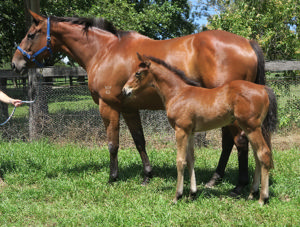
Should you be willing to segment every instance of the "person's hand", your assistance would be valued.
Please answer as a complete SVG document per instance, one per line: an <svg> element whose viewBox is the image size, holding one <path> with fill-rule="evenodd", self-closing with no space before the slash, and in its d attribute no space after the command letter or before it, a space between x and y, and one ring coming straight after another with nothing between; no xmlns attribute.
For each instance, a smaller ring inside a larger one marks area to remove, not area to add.
<svg viewBox="0 0 300 227"><path fill-rule="evenodd" d="M11 102L15 107L17 107L21 105L22 105L22 100L14 99L12 99Z"/></svg>

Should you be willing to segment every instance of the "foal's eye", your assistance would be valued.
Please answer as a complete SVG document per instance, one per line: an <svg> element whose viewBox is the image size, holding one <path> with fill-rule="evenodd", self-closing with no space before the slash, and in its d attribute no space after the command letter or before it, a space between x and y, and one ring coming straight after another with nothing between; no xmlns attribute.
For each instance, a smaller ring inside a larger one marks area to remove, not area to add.
<svg viewBox="0 0 300 227"><path fill-rule="evenodd" d="M142 74L142 72L136 72L135 77L136 75L136 78L140 79Z"/></svg>
<svg viewBox="0 0 300 227"><path fill-rule="evenodd" d="M27 39L34 39L35 35L35 33L30 33L27 35Z"/></svg>

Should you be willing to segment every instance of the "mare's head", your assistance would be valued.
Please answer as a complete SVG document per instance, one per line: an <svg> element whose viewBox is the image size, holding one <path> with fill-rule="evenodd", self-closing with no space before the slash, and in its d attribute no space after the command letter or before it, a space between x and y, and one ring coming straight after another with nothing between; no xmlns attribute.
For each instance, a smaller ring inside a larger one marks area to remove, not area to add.
<svg viewBox="0 0 300 227"><path fill-rule="evenodd" d="M122 91L125 96L131 96L131 95L140 91L147 87L152 86L153 78L153 76L150 70L150 67L151 63L149 58L145 56L141 56L141 55L137 53L139 60L141 61L138 67L138 70L132 74L129 78L127 82L124 86Z"/></svg>
<svg viewBox="0 0 300 227"><path fill-rule="evenodd" d="M33 18L33 22L26 35L21 42L13 57L12 62L12 68L17 72L23 74L27 72L27 69L33 67L37 65L40 67L42 66L41 61L45 58L50 55L51 50L50 46L52 45L50 40L47 41L47 27L51 25L47 23L47 18L41 16L31 11L29 11ZM50 34L50 29L49 32Z"/></svg>

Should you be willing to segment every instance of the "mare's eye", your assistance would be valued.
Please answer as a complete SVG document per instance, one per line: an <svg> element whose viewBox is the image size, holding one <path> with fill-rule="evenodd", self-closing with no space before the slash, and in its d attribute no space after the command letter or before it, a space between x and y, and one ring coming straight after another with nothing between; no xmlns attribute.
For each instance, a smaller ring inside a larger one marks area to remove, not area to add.
<svg viewBox="0 0 300 227"><path fill-rule="evenodd" d="M27 35L27 39L34 39L35 35L35 33L30 33Z"/></svg>

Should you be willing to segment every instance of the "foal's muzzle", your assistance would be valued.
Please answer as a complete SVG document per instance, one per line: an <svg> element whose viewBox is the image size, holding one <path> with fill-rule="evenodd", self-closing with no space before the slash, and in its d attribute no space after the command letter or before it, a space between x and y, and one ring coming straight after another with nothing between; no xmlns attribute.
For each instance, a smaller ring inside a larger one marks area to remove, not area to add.
<svg viewBox="0 0 300 227"><path fill-rule="evenodd" d="M127 86L125 86L122 90L122 94L127 97L131 96L133 92L132 90L133 89Z"/></svg>

